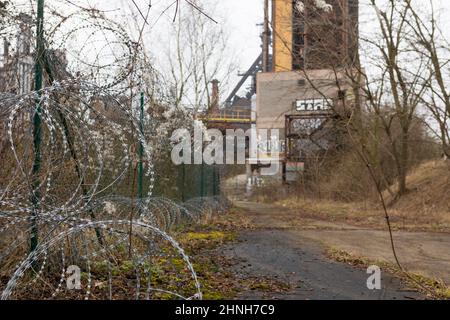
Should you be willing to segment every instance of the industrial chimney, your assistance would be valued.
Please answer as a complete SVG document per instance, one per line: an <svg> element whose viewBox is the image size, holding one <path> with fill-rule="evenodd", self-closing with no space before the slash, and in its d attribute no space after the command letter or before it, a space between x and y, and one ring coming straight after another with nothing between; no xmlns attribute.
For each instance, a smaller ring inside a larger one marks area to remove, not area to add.
<svg viewBox="0 0 450 320"><path fill-rule="evenodd" d="M218 87L219 81L216 79L215 79L211 81L212 85L211 104L210 102L209 113L212 114L216 114L220 113L219 106L219 85Z"/></svg>

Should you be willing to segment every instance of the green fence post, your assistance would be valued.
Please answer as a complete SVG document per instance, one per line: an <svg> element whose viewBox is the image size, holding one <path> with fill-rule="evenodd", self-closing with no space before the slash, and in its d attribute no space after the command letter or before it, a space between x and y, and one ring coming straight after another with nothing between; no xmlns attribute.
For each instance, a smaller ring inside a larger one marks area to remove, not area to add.
<svg viewBox="0 0 450 320"><path fill-rule="evenodd" d="M182 165L182 177L181 190L181 194L182 202L186 202L186 196L185 192L186 184L186 165L184 162Z"/></svg>
<svg viewBox="0 0 450 320"><path fill-rule="evenodd" d="M200 197L203 198L204 196L204 162L202 162L201 167L201 179L200 183L201 185L200 184L201 189L200 187L201 192Z"/></svg>
<svg viewBox="0 0 450 320"><path fill-rule="evenodd" d="M38 245L37 211L39 206L40 196L39 186L40 184L39 174L41 166L41 140L42 132L41 105L40 101L43 84L43 71L42 60L44 53L44 30L43 26L44 20L44 0L38 0L37 7L37 34L35 58L35 90L37 93L36 104L36 108L33 119L33 144L34 158L32 170L32 185L33 189L32 194L32 199L33 208L31 220L30 249L31 252L35 251Z"/></svg>
<svg viewBox="0 0 450 320"><path fill-rule="evenodd" d="M213 176L214 182L214 186L213 195L215 196L219 196L220 194L220 175L219 166L217 165L215 166L214 167Z"/></svg>

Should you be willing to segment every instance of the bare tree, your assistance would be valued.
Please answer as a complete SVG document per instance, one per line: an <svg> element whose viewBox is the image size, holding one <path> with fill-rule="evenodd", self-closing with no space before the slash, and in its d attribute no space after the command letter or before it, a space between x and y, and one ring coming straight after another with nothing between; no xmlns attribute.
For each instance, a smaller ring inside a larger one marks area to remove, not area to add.
<svg viewBox="0 0 450 320"><path fill-rule="evenodd" d="M422 80L427 84L427 93L422 98L423 103L426 105L431 114L433 119L437 124L437 128L432 126L431 128L441 140L443 152L448 159L450 156L450 90L448 87L448 83L450 75L448 66L450 62L450 44L443 33L440 27L436 9L432 1L428 2L427 12L424 13L418 5L410 0L404 1L411 14L412 19L407 20L409 24L414 32L414 37L411 42L414 49L424 54L430 62L428 66L427 75Z"/></svg>
<svg viewBox="0 0 450 320"><path fill-rule="evenodd" d="M398 189L395 194L399 197L407 193L407 176L411 166L410 160L412 143L411 134L417 120L418 109L423 101L429 82L426 76L430 60L428 56L413 48L410 44L415 32L409 21L413 15L411 7L405 3L392 0L386 1L382 8L376 0L371 0L369 4L375 18L370 24L376 27L368 34L358 34L358 28L352 18L344 14L349 8L342 4L347 1L330 1L333 5L333 10L312 9L297 13L304 22L305 40L301 42L303 47L293 48L294 54L300 54L296 62L299 68L299 72L307 79L309 84L326 98L331 86L335 86L339 102L335 107L335 112L343 116L344 123L357 139L358 144L362 146L370 163L377 172L385 187L389 186L390 182L382 171L378 151L380 147L385 148L395 166ZM315 68L329 69L335 77L323 86L311 77L309 70ZM376 118L372 126L367 126L367 122L361 112ZM377 143L384 136L388 143ZM358 44L362 52L361 59L358 51ZM370 146L370 140L376 145Z"/></svg>
<svg viewBox="0 0 450 320"><path fill-rule="evenodd" d="M185 12L179 12L176 24L171 25L173 36L167 44L168 48L167 56L168 62L168 67L166 79L171 87L171 94L175 105L180 106L182 105L192 107L195 112L209 107L211 103L211 81L215 79L219 80L222 89L226 89L230 77L237 68L230 51L228 35L223 24L216 24L209 18L193 7L188 7ZM214 12L214 7L208 8L208 13Z"/></svg>

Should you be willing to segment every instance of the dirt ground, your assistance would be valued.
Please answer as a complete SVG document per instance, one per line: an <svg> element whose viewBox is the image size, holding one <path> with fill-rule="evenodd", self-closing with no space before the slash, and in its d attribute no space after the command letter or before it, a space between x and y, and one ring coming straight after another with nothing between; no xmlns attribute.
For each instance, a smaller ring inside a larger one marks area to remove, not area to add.
<svg viewBox="0 0 450 320"><path fill-rule="evenodd" d="M235 201L238 213L247 217L256 229L239 232L237 243L227 246L226 255L243 261L234 267L239 271L258 276L267 276L275 278L290 284L290 292L271 295L254 291L241 293L239 297L246 299L268 298L283 299L421 299L425 297L410 288L404 283L387 272L382 273L382 290L371 291L367 289L366 282L368 276L365 269L333 261L326 256L327 249L332 248L344 251L376 261L395 262L389 244L388 233L384 231L365 229L340 223L320 221L305 217L300 211L271 205L241 201ZM439 278L450 284L450 234L442 233L408 232L394 232L399 257L404 266L410 271L422 274L428 277Z"/></svg>

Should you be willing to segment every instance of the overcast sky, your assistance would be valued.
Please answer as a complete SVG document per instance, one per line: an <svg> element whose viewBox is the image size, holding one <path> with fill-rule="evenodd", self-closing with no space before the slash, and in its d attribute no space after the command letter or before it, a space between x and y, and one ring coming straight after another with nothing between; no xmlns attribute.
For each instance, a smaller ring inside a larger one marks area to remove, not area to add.
<svg viewBox="0 0 450 320"><path fill-rule="evenodd" d="M215 19L223 26L225 26L230 37L230 49L236 52L242 70L249 67L260 54L261 46L260 34L263 28L257 25L263 22L263 0L197 0L197 3L203 4L206 13L210 14ZM164 29L167 23L171 23L175 7L171 7L160 19L152 29L147 33L158 34L164 34ZM154 9L152 17L154 22L159 16L160 12L166 8L168 4L172 3L172 0L152 0L152 4ZM149 0L135 0L136 3L144 8ZM213 13L209 12L209 8L213 2L216 7ZM131 2L131 0L112 0L122 4L126 1ZM182 8L186 8L187 4L182 2Z"/></svg>
<svg viewBox="0 0 450 320"><path fill-rule="evenodd" d="M261 47L260 35L261 31L261 26L256 25L263 22L263 4L264 0L215 0L216 6L216 11L219 16L217 19L219 23L226 25L230 35L230 43L231 49L237 50L239 60L239 65L243 68L249 67L260 53ZM363 31L371 28L371 21L374 17L373 12L368 6L368 0L361 0L360 3L361 24ZM432 0L436 7L441 9L442 14L441 19L445 21L445 25L449 26L450 2L449 0ZM161 8L171 2L171 0L153 0L153 4L156 9ZM172 17L170 10L165 17L169 22ZM209 0L196 0L200 3L204 2L207 9ZM140 4L145 4L149 0L134 0ZM425 5L429 0L415 0ZM158 32L158 25L153 31ZM224 20L220 17L226 17ZM382 0L378 3L384 2Z"/></svg>
<svg viewBox="0 0 450 320"><path fill-rule="evenodd" d="M263 23L263 0L224 0L220 1L214 0L197 0L198 3L203 3L206 13L211 14L212 17L217 20L220 25L225 27L230 38L229 47L230 52L236 57L236 62L239 66L239 71L245 72L259 55L261 51L261 42L260 35L262 31L262 27L257 25ZM167 23L172 23L174 8L171 8L147 34L151 34L151 39L154 39L157 34L164 35L164 29ZM167 4L173 2L170 0L153 0L152 4L154 7L154 15L159 17L159 13ZM148 0L135 0L136 3L145 5ZM214 12L209 12L210 3L214 3ZM183 3L186 9L187 4ZM128 0L119 0L122 2ZM214 27L213 23L210 27Z"/></svg>
<svg viewBox="0 0 450 320"><path fill-rule="evenodd" d="M194 0L198 3L203 5L207 13L217 20L220 26L225 27L230 37L229 49L236 58L236 62L241 72L245 71L253 62L260 53L261 39L260 41L261 26L256 26L263 21L263 0ZM146 27L144 39L147 49L151 48L152 55L156 58L161 55L161 44L168 33L166 24L171 23L175 10L174 5L163 14L161 14L173 0L151 0L152 8L149 20L150 25ZM88 7L96 6L100 9L109 11L108 15L126 18L125 24L134 22L129 20L130 7L136 12L132 0L46 0L46 3L52 6L63 6L69 2ZM367 7L368 0L361 0L361 31L365 32L373 28L374 12ZM449 14L450 10L450 0L432 0L436 7L442 9L441 19L444 20L450 36ZM141 10L145 12L150 0L134 0ZM9 0L16 4L20 3L26 6L30 6L30 0ZM414 0L426 6L429 0ZM188 4L183 0L181 10L185 10ZM386 0L379 0L380 4ZM212 23L210 27L216 27ZM209 7L215 6L214 10ZM235 81L239 80L236 76Z"/></svg>
<svg viewBox="0 0 450 320"><path fill-rule="evenodd" d="M230 56L234 56L238 69L230 81L230 86L234 86L239 79L237 75L238 71L245 72L251 65L261 52L261 42L260 35L263 27L257 25L263 23L263 0L195 0L198 4L202 5L206 13L212 16L219 24L210 24L211 28L217 28L224 27L229 37L229 44L228 48ZM174 0L151 0L152 6L149 17L149 25L145 26L143 40L147 49L156 63L165 63L164 56L167 52L166 50L169 34L168 30L171 26L175 11L175 6L167 8ZM124 21L125 26L128 22L136 30L134 22L130 20L130 10L137 14L137 10L132 0L70 0L70 3L75 3L81 6L92 7L107 11L107 15ZM149 0L134 0L145 16ZM66 0L45 0L48 4L63 6ZM182 0L180 10L187 10L189 5ZM143 19L137 15L138 24L142 24ZM18 2L27 2L27 0L12 0Z"/></svg>
<svg viewBox="0 0 450 320"><path fill-rule="evenodd" d="M211 15L217 19L219 23L226 27L229 32L230 38L230 50L236 50L238 60L241 69L248 68L260 52L260 39L261 27L256 25L263 22L263 4L264 0L190 0L203 5L207 13L212 2L216 7L215 11ZM170 22L173 17L174 7L172 7L164 14L160 17L161 13L174 0L134 0L144 13L149 1L153 4L150 19L152 28L147 27L147 35L164 34L166 23ZM122 12L126 12L130 6L134 7L131 0L46 0L46 3L55 6L62 5L69 2L78 4L82 6L95 6L101 9L110 11L113 15ZM363 22L371 19L373 12L368 10L367 5L369 0L360 0L361 12L362 29L371 27ZM438 8L443 8L445 15L440 18L446 21L446 26L450 26L448 17L450 12L450 0L432 0ZM9 0L13 3L29 6L31 0ZM181 9L186 8L187 4L184 0L181 0L182 5ZM425 5L430 0L415 0ZM146 38L149 42L153 39ZM386 0L378 0L381 3Z"/></svg>
<svg viewBox="0 0 450 320"><path fill-rule="evenodd" d="M260 35L263 27L257 25L263 23L263 6L264 0L197 0L198 3L203 3L207 13L211 2L216 5L215 12L211 15L218 20L219 24L226 26L230 36L230 51L234 51L236 56L240 71L245 71L254 61L261 51L261 44ZM361 24L360 28L362 33L369 32L374 28L374 11L368 4L370 0L360 0L360 18ZM447 30L448 35L450 36L450 0L432 0L435 7L441 10L441 19ZM153 0L152 3L156 13L173 1L170 0ZM159 23L149 32L153 34L158 33L164 34L164 23ZM170 22L173 17L173 7L161 19ZM426 7L429 0L414 0ZM134 0L140 5L144 6L149 0ZM377 0L381 7L384 0ZM113 0L122 2L126 1L130 2L132 0Z"/></svg>
<svg viewBox="0 0 450 320"><path fill-rule="evenodd" d="M261 42L259 37L262 29L262 27L256 25L263 22L263 0L227 0L223 1L218 1L218 9L227 13L228 18L227 23L229 27L231 35L231 41L233 45L240 52L237 52L240 59L241 68L246 68L251 65L261 52Z"/></svg>

